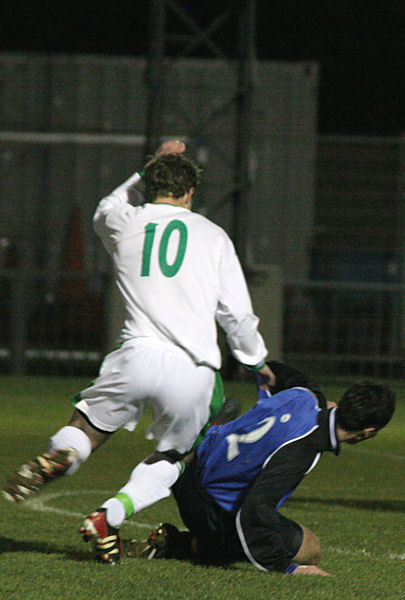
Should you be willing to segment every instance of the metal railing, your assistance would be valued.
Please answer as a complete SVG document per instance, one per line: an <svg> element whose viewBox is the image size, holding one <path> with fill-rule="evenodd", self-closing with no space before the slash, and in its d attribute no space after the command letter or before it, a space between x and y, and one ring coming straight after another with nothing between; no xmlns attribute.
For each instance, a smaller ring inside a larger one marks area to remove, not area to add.
<svg viewBox="0 0 405 600"><path fill-rule="evenodd" d="M23 277L19 271L12 269L2 269L0 273L0 368L2 372L18 374L28 373L52 375L65 374L94 374L97 370L104 351L105 331L103 324L105 320L104 300L107 283L106 276L96 272L84 271L80 273L64 271L59 271L53 293L49 291L49 281L53 273L42 270L35 270Z"/></svg>
<svg viewBox="0 0 405 600"><path fill-rule="evenodd" d="M292 282L285 286L284 340L283 347L285 360L304 366L309 366L318 372L337 375L354 374L364 376L393 377L403 376L405 363L403 351L405 328L404 315L405 285L382 283L312 281L296 283Z"/></svg>
<svg viewBox="0 0 405 600"><path fill-rule="evenodd" d="M287 282L284 287L283 359L304 369L319 373L334 375L358 375L364 377L402 377L405 373L404 345L405 333L405 285L379 283L310 281L306 282ZM0 272L0 367L3 372L51 374L95 374L104 353L108 316L105 309L105 298L110 285L108 276L95 272L62 272L58 274L57 292L53 295L47 294L49 273L45 271L31 272L29 279L22 280L17 271L10 269Z"/></svg>

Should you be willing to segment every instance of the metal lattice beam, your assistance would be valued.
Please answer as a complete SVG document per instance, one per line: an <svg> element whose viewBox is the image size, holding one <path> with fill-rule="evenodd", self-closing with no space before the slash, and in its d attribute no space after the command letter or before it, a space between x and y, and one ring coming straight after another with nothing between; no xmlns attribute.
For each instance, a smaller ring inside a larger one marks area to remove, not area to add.
<svg viewBox="0 0 405 600"><path fill-rule="evenodd" d="M220 112L227 109L231 103L236 108L235 143L232 165L233 179L233 190L227 196L232 198L233 208L232 236L242 262L246 263L247 228L250 193L249 159L252 122L251 108L253 89L253 74L256 57L255 44L255 36L256 0L240 0L229 2L227 7L219 9L209 26L202 27L190 13L188 9L177 0L150 0L150 27L147 81L148 96L147 104L145 158L153 152L162 136L162 120L164 112L165 82L164 74L176 60L183 59L199 49L225 61L233 71L237 70L237 87L234 97L202 120L190 121L183 106L177 108L189 123L189 136L202 135L208 122L217 118ZM237 17L238 28L233 28L235 39L232 47L237 49L236 56L231 56L221 48L220 29L232 17ZM180 34L171 30L170 17L176 17L187 30L185 34ZM168 45L174 43L179 47L175 53L171 52L169 62Z"/></svg>

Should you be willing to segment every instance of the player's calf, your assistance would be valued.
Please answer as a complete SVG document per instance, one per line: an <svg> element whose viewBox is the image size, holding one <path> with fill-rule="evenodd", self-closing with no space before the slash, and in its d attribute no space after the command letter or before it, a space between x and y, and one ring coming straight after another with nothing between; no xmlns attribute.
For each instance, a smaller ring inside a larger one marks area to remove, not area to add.
<svg viewBox="0 0 405 600"><path fill-rule="evenodd" d="M293 558L292 561L303 565L315 565L319 562L321 555L321 546L319 538L309 529L302 525L301 526L303 533L303 537L301 546L297 553Z"/></svg>

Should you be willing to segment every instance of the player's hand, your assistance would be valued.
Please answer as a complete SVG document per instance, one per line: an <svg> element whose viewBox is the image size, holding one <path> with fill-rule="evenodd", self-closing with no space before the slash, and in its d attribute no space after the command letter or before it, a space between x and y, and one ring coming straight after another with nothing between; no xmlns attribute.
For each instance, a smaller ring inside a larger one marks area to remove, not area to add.
<svg viewBox="0 0 405 600"><path fill-rule="evenodd" d="M324 571L315 565L301 565L291 574L296 575L314 575L331 576L331 574Z"/></svg>
<svg viewBox="0 0 405 600"><path fill-rule="evenodd" d="M161 145L156 152L154 156L158 156L163 154L178 153L184 153L186 149L185 145L182 141L178 140L169 140L161 144Z"/></svg>
<svg viewBox="0 0 405 600"><path fill-rule="evenodd" d="M276 379L275 375L268 365L267 362L258 372L262 379L262 381L259 387L262 389L268 390L269 391L271 387L275 385L276 383Z"/></svg>

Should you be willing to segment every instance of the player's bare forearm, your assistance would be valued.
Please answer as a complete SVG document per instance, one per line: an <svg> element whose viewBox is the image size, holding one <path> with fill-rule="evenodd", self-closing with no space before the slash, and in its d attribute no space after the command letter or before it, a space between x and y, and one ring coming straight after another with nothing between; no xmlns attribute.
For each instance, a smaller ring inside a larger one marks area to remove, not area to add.
<svg viewBox="0 0 405 600"><path fill-rule="evenodd" d="M276 385L276 379L275 375L267 363L257 372L262 376L263 380L260 388L269 390L269 388Z"/></svg>

